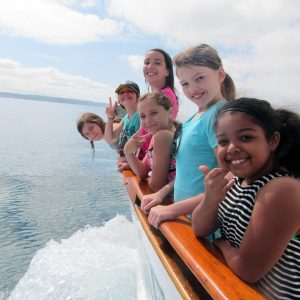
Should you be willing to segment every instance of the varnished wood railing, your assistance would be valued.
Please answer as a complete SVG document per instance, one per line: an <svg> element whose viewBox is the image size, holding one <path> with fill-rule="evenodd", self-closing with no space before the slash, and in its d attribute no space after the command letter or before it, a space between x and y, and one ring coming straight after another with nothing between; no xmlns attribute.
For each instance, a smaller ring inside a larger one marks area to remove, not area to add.
<svg viewBox="0 0 300 300"><path fill-rule="evenodd" d="M221 254L218 250L205 240L199 239L193 233L190 220L184 216L179 217L174 220L163 222L159 228L160 232L151 227L147 220L147 216L140 209L138 203L142 196L151 192L146 182L141 180L130 171L124 171L123 175L127 188L130 199L135 206L135 210L146 233L162 262L166 270L170 276L181 295L183 299L208 299L209 297L213 299L227 299L231 300L238 299L265 299L253 285L248 284L236 276L225 264ZM164 238L179 255L175 257L163 248L166 248ZM181 270L185 264L196 278L196 285L194 280L190 278L187 272ZM184 264L178 262L178 256Z"/></svg>

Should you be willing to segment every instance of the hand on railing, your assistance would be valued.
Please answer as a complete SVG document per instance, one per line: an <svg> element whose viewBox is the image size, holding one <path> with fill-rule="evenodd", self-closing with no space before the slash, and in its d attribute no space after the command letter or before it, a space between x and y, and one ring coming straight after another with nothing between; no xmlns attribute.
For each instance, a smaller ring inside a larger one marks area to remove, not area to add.
<svg viewBox="0 0 300 300"><path fill-rule="evenodd" d="M158 205L162 203L163 198L161 196L159 192L154 193L143 196L143 197L141 200L141 208L144 213L148 214L153 207Z"/></svg>
<svg viewBox="0 0 300 300"><path fill-rule="evenodd" d="M174 219L175 215L173 209L173 205L164 206L162 205L157 205L151 209L148 218L148 220L151 225L157 229L159 228L160 223L166 220L169 220Z"/></svg>
<svg viewBox="0 0 300 300"><path fill-rule="evenodd" d="M117 162L117 168L118 172L121 172L125 170L129 170L131 169L129 165L129 164L126 159L125 160L121 160Z"/></svg>

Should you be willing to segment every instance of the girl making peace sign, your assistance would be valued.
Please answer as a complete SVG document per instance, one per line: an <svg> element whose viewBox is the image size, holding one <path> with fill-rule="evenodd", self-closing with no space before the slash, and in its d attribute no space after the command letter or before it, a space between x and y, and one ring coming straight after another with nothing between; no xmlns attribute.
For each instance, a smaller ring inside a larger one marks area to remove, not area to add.
<svg viewBox="0 0 300 300"><path fill-rule="evenodd" d="M109 105L106 109L106 113L108 120L106 124L105 129L104 137L106 141L110 144L118 142L117 150L120 152L120 156L124 156L122 150L124 146L127 141L135 132L139 130L140 126L140 122L137 111L137 103L140 93L139 88L137 84L131 81L127 81L119 85L115 91L118 95L118 101L120 105L124 107L127 113L122 119L118 125L114 126L113 125L115 118L115 109L117 105L117 100L113 105L111 97L109 100Z"/></svg>

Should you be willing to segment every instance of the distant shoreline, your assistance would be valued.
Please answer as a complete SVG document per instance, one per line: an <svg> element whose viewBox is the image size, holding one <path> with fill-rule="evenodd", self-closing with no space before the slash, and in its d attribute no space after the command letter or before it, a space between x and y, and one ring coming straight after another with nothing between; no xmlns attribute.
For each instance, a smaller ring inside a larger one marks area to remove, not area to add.
<svg viewBox="0 0 300 300"><path fill-rule="evenodd" d="M68 98L54 97L39 95L33 95L14 93L0 92L0 97L5 98L10 98L24 100L44 101L48 102L63 103L80 105L97 106L105 106L105 104L103 103L99 103L91 101Z"/></svg>

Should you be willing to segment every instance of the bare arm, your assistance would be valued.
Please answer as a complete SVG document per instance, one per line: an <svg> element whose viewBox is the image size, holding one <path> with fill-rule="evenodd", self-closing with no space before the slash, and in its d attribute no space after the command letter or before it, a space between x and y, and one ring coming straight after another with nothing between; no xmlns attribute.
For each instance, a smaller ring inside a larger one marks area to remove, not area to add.
<svg viewBox="0 0 300 300"><path fill-rule="evenodd" d="M117 104L117 102L116 100L113 106L112 104L112 100L113 99L109 98L109 105L106 109L106 112L108 120L107 120L105 128L104 137L105 141L110 144L117 142L119 138L120 133L123 127L123 125L122 123L114 124L115 113L114 111Z"/></svg>
<svg viewBox="0 0 300 300"><path fill-rule="evenodd" d="M232 247L230 244L223 240L216 243L222 252L227 263L236 274L245 280L251 282L257 281L271 269L281 256L286 248L293 234L299 231L300 225L300 204L299 200L300 188L299 180L287 177L282 177L273 180L261 189L256 200L251 219L239 248Z"/></svg>
<svg viewBox="0 0 300 300"><path fill-rule="evenodd" d="M140 132L138 130L136 133L131 136L131 137L126 143L124 147L124 153L126 157L128 163L133 172L142 179L148 178L148 174L150 170L150 168L147 163L147 157L144 158L143 161L139 160L135 153L142 146L145 141L145 137L144 136L140 136Z"/></svg>
<svg viewBox="0 0 300 300"><path fill-rule="evenodd" d="M162 221L173 219L179 216L191 214L195 208L201 201L204 194L200 194L196 196L182 201L177 202L173 204L165 206L159 205L152 208L151 208L148 219L150 224L157 228Z"/></svg>
<svg viewBox="0 0 300 300"><path fill-rule="evenodd" d="M192 217L192 224L193 230L196 236L203 237L207 236L211 233L217 228L217 224L218 206L220 202L224 199L226 193L233 184L235 182L232 180L233 175L226 170L222 168L216 168L209 172L208 167L201 165L203 166L199 166L199 170L204 173L205 177L205 192L203 197L203 201L197 206L193 212ZM217 148L215 148L214 151L217 156Z"/></svg>
<svg viewBox="0 0 300 300"><path fill-rule="evenodd" d="M119 158L117 162L117 168L118 172L122 172L124 170L130 170L130 168L129 163L128 163L126 158L124 157L120 158Z"/></svg>
<svg viewBox="0 0 300 300"><path fill-rule="evenodd" d="M173 191L174 187L174 180L173 180L167 184L161 188L161 189L154 193L146 195L141 199L141 208L145 213L149 213L150 209L155 206L162 203L163 199Z"/></svg>
<svg viewBox="0 0 300 300"><path fill-rule="evenodd" d="M161 188L168 183L168 177L170 161L170 151L173 140L174 135L171 131L167 130L160 130L154 134L153 139L153 150L152 154L153 158L152 174L149 179L148 183L150 187L153 191L157 191Z"/></svg>
<svg viewBox="0 0 300 300"><path fill-rule="evenodd" d="M195 235L202 237L208 236L211 233L217 228L217 224L218 208L220 202L224 199L226 192L230 189L234 182L233 180L229 180L225 177L228 173L227 169L220 168L216 168L208 172L208 168L205 166L200 166L199 169L205 173L205 192L203 196L203 201L197 206L193 212L192 217L192 224Z"/></svg>

